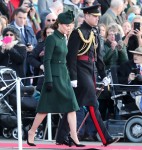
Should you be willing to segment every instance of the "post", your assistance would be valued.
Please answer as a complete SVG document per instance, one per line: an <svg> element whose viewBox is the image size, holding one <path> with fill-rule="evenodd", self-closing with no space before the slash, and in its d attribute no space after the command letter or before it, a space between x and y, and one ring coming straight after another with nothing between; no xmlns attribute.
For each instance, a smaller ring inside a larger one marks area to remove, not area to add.
<svg viewBox="0 0 142 150"><path fill-rule="evenodd" d="M48 121L47 119L48 123L48 140L51 141L52 141L52 131L51 118L51 113L48 113L48 119L47 117Z"/></svg>
<svg viewBox="0 0 142 150"><path fill-rule="evenodd" d="M18 76L18 78L16 78L16 90L17 104L17 117L18 131L18 142L19 150L22 150L22 127L21 112L21 95L20 84L21 80Z"/></svg>

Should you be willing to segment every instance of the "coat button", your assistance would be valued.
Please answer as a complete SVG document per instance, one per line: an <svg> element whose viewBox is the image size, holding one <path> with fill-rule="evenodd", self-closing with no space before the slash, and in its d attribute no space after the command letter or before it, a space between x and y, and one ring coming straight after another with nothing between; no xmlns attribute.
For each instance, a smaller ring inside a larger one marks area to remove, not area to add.
<svg viewBox="0 0 142 150"><path fill-rule="evenodd" d="M61 61L58 62L61 63Z"/></svg>

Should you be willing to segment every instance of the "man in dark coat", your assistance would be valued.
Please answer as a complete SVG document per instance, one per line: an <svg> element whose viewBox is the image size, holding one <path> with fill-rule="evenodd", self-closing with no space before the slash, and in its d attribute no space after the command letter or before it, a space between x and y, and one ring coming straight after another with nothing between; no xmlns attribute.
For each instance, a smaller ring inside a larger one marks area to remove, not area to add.
<svg viewBox="0 0 142 150"><path fill-rule="evenodd" d="M78 103L80 107L85 106L87 106L94 125L95 126L102 141L104 146L106 146L112 143L117 141L119 139L113 139L109 134L105 127L98 109L98 103L95 90L95 62L99 73L104 82L106 86L109 84L109 81L105 74L105 70L104 65L100 51L100 42L99 42L97 26L100 14L99 8L99 4L96 5L84 8L82 8L84 13L85 19L85 20L81 26L73 31L70 36L68 43L68 47L67 64L68 67L71 80L71 83L74 88L74 89ZM65 114L60 124L57 137L56 142L60 144L66 144L67 141L64 141L65 136L69 135L68 134L68 128L66 114Z"/></svg>
<svg viewBox="0 0 142 150"><path fill-rule="evenodd" d="M141 112L142 110L142 96L138 96L141 95L142 95L142 86L141 86L142 84L142 47L139 47L134 50L135 51L130 51L133 55L133 59L128 61L125 63L121 65L120 66L121 69L118 68L118 77L119 83L123 84L136 85L140 85L140 87L138 86L136 86L128 87L132 93L131 94L132 97L135 98L136 102L136 104L140 110ZM133 108L135 104L133 99L132 102L130 98L126 101L128 102L125 101L125 103L129 104L132 103ZM141 105L140 107L140 103L141 101Z"/></svg>

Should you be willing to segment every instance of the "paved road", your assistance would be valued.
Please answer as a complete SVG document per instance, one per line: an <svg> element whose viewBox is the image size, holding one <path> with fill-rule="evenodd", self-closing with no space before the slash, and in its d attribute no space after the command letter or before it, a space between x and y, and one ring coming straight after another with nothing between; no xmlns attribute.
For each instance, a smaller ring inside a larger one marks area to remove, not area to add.
<svg viewBox="0 0 142 150"><path fill-rule="evenodd" d="M100 150L142 150L142 143L136 143L128 142L124 142L124 140L120 140L118 143L114 143L114 144L108 147L102 147L102 149L100 148L102 144L102 143L97 141L91 142L85 142L87 141L80 142L86 145L91 145L95 148L99 149ZM14 143L12 144L18 143L18 141L13 139L8 139L0 138L0 143ZM52 144L56 142L54 141L41 140L39 141L35 141L36 144L48 144L46 143ZM6 148L0 147L0 150L18 150L18 148ZM30 148L30 150L45 150L45 148ZM23 148L23 150L29 150L29 148ZM27 142L23 141L23 145L24 144ZM56 150L54 149L47 149L50 150ZM69 148L66 148L66 150L69 150ZM93 148L89 149L91 148L88 149L93 150ZM59 149L62 150L64 149ZM71 149L73 150L73 148Z"/></svg>

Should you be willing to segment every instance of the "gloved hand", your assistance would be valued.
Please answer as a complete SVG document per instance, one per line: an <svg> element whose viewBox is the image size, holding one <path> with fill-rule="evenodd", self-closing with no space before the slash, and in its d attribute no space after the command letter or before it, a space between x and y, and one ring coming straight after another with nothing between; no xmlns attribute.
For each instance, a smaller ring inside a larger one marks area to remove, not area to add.
<svg viewBox="0 0 142 150"><path fill-rule="evenodd" d="M53 86L52 82L47 82L45 83L46 87L46 90L49 92L52 90Z"/></svg>
<svg viewBox="0 0 142 150"><path fill-rule="evenodd" d="M104 84L104 86L108 86L110 84L111 80L110 78L106 77L104 77L102 81Z"/></svg>
<svg viewBox="0 0 142 150"><path fill-rule="evenodd" d="M75 88L77 87L77 80L73 80L72 82L71 80L71 86Z"/></svg>
<svg viewBox="0 0 142 150"><path fill-rule="evenodd" d="M142 75L141 74L137 74L136 76L136 80L140 81L141 83L142 79Z"/></svg>

